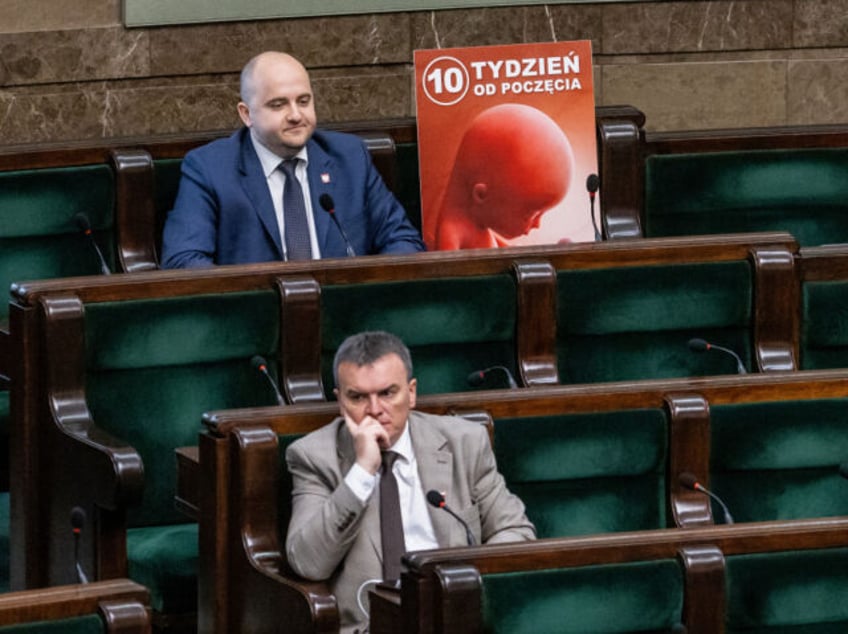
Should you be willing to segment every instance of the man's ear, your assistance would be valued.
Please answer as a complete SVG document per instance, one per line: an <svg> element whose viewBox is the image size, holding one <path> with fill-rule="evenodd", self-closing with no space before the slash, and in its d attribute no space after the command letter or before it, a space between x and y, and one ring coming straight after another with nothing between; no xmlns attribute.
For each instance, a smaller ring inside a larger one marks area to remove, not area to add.
<svg viewBox="0 0 848 634"><path fill-rule="evenodd" d="M237 106L238 114L245 126L251 127L251 123L249 107L246 103L240 101Z"/></svg>
<svg viewBox="0 0 848 634"><path fill-rule="evenodd" d="M472 189L472 199L475 204L481 204L485 202L488 194L488 185L485 183L476 183Z"/></svg>
<svg viewBox="0 0 848 634"><path fill-rule="evenodd" d="M417 388L417 379L413 378L409 381L410 401L410 410L416 406Z"/></svg>

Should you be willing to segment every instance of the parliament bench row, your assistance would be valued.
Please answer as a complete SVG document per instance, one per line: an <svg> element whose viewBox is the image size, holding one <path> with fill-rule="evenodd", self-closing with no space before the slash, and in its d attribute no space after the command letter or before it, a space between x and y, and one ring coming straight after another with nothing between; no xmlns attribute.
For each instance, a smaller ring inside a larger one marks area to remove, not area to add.
<svg viewBox="0 0 848 634"><path fill-rule="evenodd" d="M772 522L848 515L848 482L839 474L848 453L848 370L832 370L634 382L426 396L419 397L418 409L432 413L461 415L489 423L497 463L509 487L522 498L541 539L679 528L687 530L726 521L720 509L714 513L708 497L683 485L680 475L690 473L724 500L738 523ZM200 435L196 473L184 468L177 492L184 508L193 508L199 523L199 625L202 632L227 632L267 619L282 603L297 631L325 631L339 618L327 586L301 580L287 570L283 544L290 511L291 481L283 459L285 448L300 436L329 422L338 410L329 403L210 412L205 417L206 431Z"/></svg>
<svg viewBox="0 0 848 634"><path fill-rule="evenodd" d="M762 370L797 370L798 248L786 233L505 249L490 251L226 267L201 272L161 271L18 284L9 314L16 370L13 382L12 587L28 587L67 582L74 576L66 528L71 507L84 506L94 528L84 537L82 551L96 579L125 575L147 547L184 545L190 571L194 527L186 526L172 504L175 482L171 449L193 443L202 411L275 403L271 389L250 365L251 356L266 355L292 401L309 386L308 399L322 400L320 349L328 356L342 336L375 326L397 331L412 347L423 394L467 390L466 375L490 363L506 363L527 386L732 373L733 360L692 354L685 343L693 336L716 337L739 348L749 366ZM316 284L322 301L336 293L333 317L314 313ZM317 348L301 345L319 321L328 340ZM164 598L154 592L154 607L165 609ZM821 263L820 270L831 276L838 267ZM829 249L827 258L846 259ZM66 478L68 468L80 475Z"/></svg>

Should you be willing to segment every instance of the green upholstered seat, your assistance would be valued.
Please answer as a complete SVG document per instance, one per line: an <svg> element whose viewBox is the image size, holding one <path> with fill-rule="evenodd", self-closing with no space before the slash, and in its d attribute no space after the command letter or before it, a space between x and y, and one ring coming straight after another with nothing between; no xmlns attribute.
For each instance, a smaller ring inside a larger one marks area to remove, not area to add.
<svg viewBox="0 0 848 634"><path fill-rule="evenodd" d="M87 359L86 394L95 424L139 451L144 465L144 487L141 507L129 509L127 546L130 577L150 588L153 608L168 613L196 610L197 527L175 509L176 471L174 448L196 444L203 411L276 404L275 398L265 379L251 366L250 358L261 353L272 366L279 346L279 303L274 290L261 291L85 304L85 326Z"/></svg>
<svg viewBox="0 0 848 634"><path fill-rule="evenodd" d="M747 367L751 368L753 281L750 264L744 261L560 271L557 276L557 351L560 382L564 384L680 377L736 373L736 363L727 355L693 353L687 346L690 338L699 337L736 350Z"/></svg>
<svg viewBox="0 0 848 634"><path fill-rule="evenodd" d="M727 634L834 634L848 632L848 548L830 549L726 556L727 612Z"/></svg>
<svg viewBox="0 0 848 634"><path fill-rule="evenodd" d="M107 630L103 618L96 614L90 614L81 616L54 620L34 621L28 623L0 626L0 634L104 634Z"/></svg>
<svg viewBox="0 0 848 634"><path fill-rule="evenodd" d="M646 632L671 632L680 627L684 593L683 570L676 560L651 561L512 573L483 574L483 611L486 632L516 634L544 632L548 634L602 634Z"/></svg>
<svg viewBox="0 0 848 634"><path fill-rule="evenodd" d="M666 526L665 486L667 454L667 421L663 411L643 409L603 413L500 419L495 422L494 447L499 469L506 479L509 488L523 500L540 537L558 537L606 532L662 528Z"/></svg>
<svg viewBox="0 0 848 634"><path fill-rule="evenodd" d="M848 242L848 148L820 149L771 150L655 155L646 159L645 174L644 236L649 237L787 230L804 246Z"/></svg>
<svg viewBox="0 0 848 634"><path fill-rule="evenodd" d="M483 276L464 278L321 286L322 314L322 376L326 397L333 398L332 360L336 350L347 336L365 330L387 330L399 336L411 350L419 393L444 393L470 390L466 379L470 373L494 365L505 365L515 375L517 371L515 338L517 314L515 281L509 274L494 276Z"/></svg>
<svg viewBox="0 0 848 634"><path fill-rule="evenodd" d="M114 271L114 180L108 164L98 165L4 172L0 174L0 288L8 290L11 282L101 273L96 253L73 219L77 213L84 213L88 218L99 246ZM8 317L8 301L0 303L0 323Z"/></svg>
<svg viewBox="0 0 848 634"><path fill-rule="evenodd" d="M800 347L800 368L805 369L820 369L848 367L848 293L848 279L834 281L807 281L802 284L802 301Z"/></svg>
<svg viewBox="0 0 848 634"><path fill-rule="evenodd" d="M711 451L710 488L725 501L737 522L810 518L848 514L848 481L839 476L839 466L848 456L848 398L711 405Z"/></svg>

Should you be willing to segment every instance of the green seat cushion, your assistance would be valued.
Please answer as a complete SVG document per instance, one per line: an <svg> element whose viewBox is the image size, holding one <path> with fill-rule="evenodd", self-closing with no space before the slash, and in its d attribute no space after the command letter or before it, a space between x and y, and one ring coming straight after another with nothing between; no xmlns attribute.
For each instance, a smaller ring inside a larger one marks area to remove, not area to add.
<svg viewBox="0 0 848 634"><path fill-rule="evenodd" d="M802 284L802 311L800 341L801 369L822 369L848 367L848 293L848 281L834 281L806 282Z"/></svg>
<svg viewBox="0 0 848 634"><path fill-rule="evenodd" d="M579 383L666 378L736 373L736 363L727 355L695 353L688 348L688 341L695 336L737 350L747 367L751 368L753 287L750 264L746 261L563 271L558 273L557 346L559 375L561 383Z"/></svg>
<svg viewBox="0 0 848 634"><path fill-rule="evenodd" d="M726 557L727 601L727 634L756 632L760 634L814 632L818 634L848 631L848 548L737 555Z"/></svg>
<svg viewBox="0 0 848 634"><path fill-rule="evenodd" d="M194 522L158 527L135 528L127 530L127 552L129 577L150 590L152 609L163 614L184 614L197 612L198 526Z"/></svg>
<svg viewBox="0 0 848 634"><path fill-rule="evenodd" d="M102 634L107 631L104 621L98 614L79 616L53 620L36 621L12 625L0 626L0 634Z"/></svg>
<svg viewBox="0 0 848 634"><path fill-rule="evenodd" d="M322 377L327 398L333 398L332 360L336 350L347 336L366 330L386 330L400 337L411 350L419 393L444 393L470 390L466 379L470 373L494 365L505 365L515 374L517 370L515 340L517 312L515 282L509 274L502 275L349 285L329 285L322 288Z"/></svg>
<svg viewBox="0 0 848 634"><path fill-rule="evenodd" d="M759 521L809 518L848 514L848 484L839 474L839 465L848 457L848 398L711 405L711 448L710 487L728 506L736 521Z"/></svg>
<svg viewBox="0 0 848 634"><path fill-rule="evenodd" d="M78 212L86 213L101 251L114 271L114 184L110 167L101 165L2 172L0 176L0 264L0 288L8 290L12 282L100 273L100 265L96 253L73 219ZM8 316L8 301L0 303L0 323Z"/></svg>
<svg viewBox="0 0 848 634"><path fill-rule="evenodd" d="M660 155L649 157L645 167L645 205L644 232L647 237L764 231L788 231L804 246L848 241L848 148L772 150Z"/></svg>
<svg viewBox="0 0 848 634"><path fill-rule="evenodd" d="M674 560L652 561L535 571L483 575L483 609L486 632L517 634L586 634L604 634L646 632L669 632L680 625L684 594L683 575L680 565Z"/></svg>
<svg viewBox="0 0 848 634"><path fill-rule="evenodd" d="M617 531L654 529L666 526L665 477L667 454L667 422L663 411L646 409L604 413L499 419L495 423L494 447L499 469L511 490L523 500L540 537L555 537Z"/></svg>

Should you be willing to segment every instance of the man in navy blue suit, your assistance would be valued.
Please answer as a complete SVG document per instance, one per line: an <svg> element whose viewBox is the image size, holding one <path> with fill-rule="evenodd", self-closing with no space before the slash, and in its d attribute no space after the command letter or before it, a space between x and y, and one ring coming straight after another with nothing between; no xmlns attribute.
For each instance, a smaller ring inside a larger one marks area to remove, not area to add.
<svg viewBox="0 0 848 634"><path fill-rule="evenodd" d="M265 52L251 59L242 70L239 115L245 126L228 138L217 140L188 153L182 164L182 177L174 207L168 214L163 235L162 268L183 268L307 258L345 257L352 250L355 255L412 253L425 249L419 233L409 221L402 206L384 184L363 142L356 136L317 129L313 95L308 71L293 56L278 52ZM284 207L284 192L287 177L280 163L291 160L298 188L297 205L306 218L300 231L305 250L298 257L290 243L287 247L286 224L296 226ZM324 194L331 196L342 232L319 202Z"/></svg>

